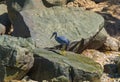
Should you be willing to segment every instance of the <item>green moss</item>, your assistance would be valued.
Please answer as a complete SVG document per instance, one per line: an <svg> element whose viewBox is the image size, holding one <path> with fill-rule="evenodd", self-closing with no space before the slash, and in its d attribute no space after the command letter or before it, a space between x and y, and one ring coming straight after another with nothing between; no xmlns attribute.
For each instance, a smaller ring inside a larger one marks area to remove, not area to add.
<svg viewBox="0 0 120 82"><path fill-rule="evenodd" d="M81 67L79 68L83 68L83 70L90 72L95 72L96 71L97 72L98 70L101 74L102 72L103 71L101 66L99 66L101 65L95 62L91 59L87 57L83 56L79 54L75 54L77 55L71 53L71 54L65 56L68 58L68 59L73 61L74 62L80 62L81 63Z"/></svg>
<svg viewBox="0 0 120 82"><path fill-rule="evenodd" d="M87 57L85 57L79 54L77 54L70 52L66 52L66 55L64 56L56 53L59 53L61 51L54 51L56 52L49 51L42 49L36 49L35 52L37 54L40 56L41 56L49 60L49 61L53 61L58 63L62 65L66 65L74 67L77 69L87 71L85 72L95 73L99 73L101 75L103 71L102 67L100 66L101 65L95 62L91 59Z"/></svg>

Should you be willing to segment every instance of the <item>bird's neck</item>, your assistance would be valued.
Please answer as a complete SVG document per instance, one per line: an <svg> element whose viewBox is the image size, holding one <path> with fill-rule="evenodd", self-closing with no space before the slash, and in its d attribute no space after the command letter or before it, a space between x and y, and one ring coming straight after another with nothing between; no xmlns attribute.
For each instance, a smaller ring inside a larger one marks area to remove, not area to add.
<svg viewBox="0 0 120 82"><path fill-rule="evenodd" d="M54 34L55 38L57 38L57 34Z"/></svg>

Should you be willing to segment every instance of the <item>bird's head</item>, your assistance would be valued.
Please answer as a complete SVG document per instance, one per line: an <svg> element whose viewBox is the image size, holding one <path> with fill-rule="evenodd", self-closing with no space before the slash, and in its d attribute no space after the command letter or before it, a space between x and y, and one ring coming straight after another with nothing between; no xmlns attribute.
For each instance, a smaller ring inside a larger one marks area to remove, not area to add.
<svg viewBox="0 0 120 82"><path fill-rule="evenodd" d="M54 36L57 37L57 32L53 32L53 33L50 39Z"/></svg>

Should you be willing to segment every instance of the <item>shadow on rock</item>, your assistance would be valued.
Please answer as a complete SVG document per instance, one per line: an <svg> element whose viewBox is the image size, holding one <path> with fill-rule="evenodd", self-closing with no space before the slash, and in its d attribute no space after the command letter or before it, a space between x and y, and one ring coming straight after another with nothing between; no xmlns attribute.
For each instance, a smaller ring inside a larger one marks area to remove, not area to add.
<svg viewBox="0 0 120 82"><path fill-rule="evenodd" d="M105 21L105 28L109 35L114 36L119 36L120 34L120 20L114 17L110 14L106 13L98 13L100 14L104 17ZM103 11L105 11L104 9Z"/></svg>
<svg viewBox="0 0 120 82"><path fill-rule="evenodd" d="M0 0L0 4L6 4L6 0Z"/></svg>
<svg viewBox="0 0 120 82"><path fill-rule="evenodd" d="M115 78L119 78L120 76L120 74L118 72L118 66L115 64L108 64L104 65L104 72L108 74L108 77Z"/></svg>
<svg viewBox="0 0 120 82"><path fill-rule="evenodd" d="M76 53L80 53L86 48L82 47L84 46L84 39L80 40L82 41L75 41L71 42L68 46L65 46L64 50L69 51L71 51ZM54 50L62 50L62 49L64 45L56 45L56 46L48 48L49 47L44 48L50 51L53 51L54 53ZM55 51L55 53L56 53L56 52Z"/></svg>
<svg viewBox="0 0 120 82"><path fill-rule="evenodd" d="M12 16L14 16L12 22L13 22L13 26L14 30L11 35L17 37L21 37L26 38L31 37L30 33L29 28L26 24L24 20L24 19L19 12L15 12L17 13ZM12 13L11 12L11 14L12 14Z"/></svg>
<svg viewBox="0 0 120 82"><path fill-rule="evenodd" d="M100 65L92 60L92 59L82 56L79 55L79 56L74 53L68 52L67 51L66 56L62 56L53 52L38 48L34 51L35 53L34 55L35 61L33 66L27 75L32 79L37 81L42 82L44 80L46 80L50 82L79 82L77 81L81 82L85 81L96 82L100 82L99 79L103 70L102 69ZM86 62L86 60L88 61L90 62Z"/></svg>
<svg viewBox="0 0 120 82"><path fill-rule="evenodd" d="M4 33L3 34L5 33L6 34L10 31L11 27L11 22L10 21L7 13L2 13L4 14L0 15L0 25L1 23L0 29L1 27L0 33Z"/></svg>

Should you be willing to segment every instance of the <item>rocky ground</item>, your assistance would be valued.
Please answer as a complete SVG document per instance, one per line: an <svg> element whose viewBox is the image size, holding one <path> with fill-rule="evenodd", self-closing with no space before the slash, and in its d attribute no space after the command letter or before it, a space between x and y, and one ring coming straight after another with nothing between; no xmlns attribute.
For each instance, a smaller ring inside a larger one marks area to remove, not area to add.
<svg viewBox="0 0 120 82"><path fill-rule="evenodd" d="M112 36L117 37L119 37L119 33L120 33L119 29L120 15L119 10L120 12L120 1L118 0L75 0L75 1L68 3L67 6L84 7L82 8L85 8L87 10L93 11L98 13L102 15L105 19L106 23L106 27L105 28L108 33Z"/></svg>
<svg viewBox="0 0 120 82"><path fill-rule="evenodd" d="M120 0L78 0L70 1L66 0L58 1L57 3L53 0L49 3L44 1L39 4L39 0L33 1L34 4L37 4L33 10L32 9L33 7L30 1L29 5L18 2L18 4L10 5L13 3L12 0L8 0L7 6L3 5L3 4L7 4L5 0L1 0L0 11L0 34L8 34L13 36L27 38L31 36L36 42L35 46L28 40L27 41L23 39L3 36L0 36L1 39L0 44L0 49L6 54L10 54L5 58L1 58L2 62L7 65L9 69L2 68L7 71L5 75L0 75L5 78L6 82L42 82L49 82L52 78L52 82L68 82L68 77L69 75L69 80L75 82L79 80L81 82L87 80L91 82L120 82L120 60L119 62L120 50ZM43 50L34 51L34 49L37 45L37 47L48 49L51 45L52 46L57 44L53 41L49 40L49 35L54 31L58 31L61 35L65 35L71 40L76 40L68 46L68 50L76 53L81 55L80 58L74 54L68 52L66 56L59 56L57 51L51 52ZM13 69L21 71L16 75L16 71L13 72L13 77L9 76L8 70L11 70L11 65ZM16 63L15 66L9 61L9 58L16 56L16 62L14 57L12 59L12 63ZM102 29L103 21L103 16L105 20L105 25ZM102 69L104 70L101 77L98 76L101 74ZM88 63L86 62L87 58L90 58ZM67 76L65 77L59 76L59 74ZM61 6L61 3L64 8L55 6ZM34 57L33 55L33 51L36 52ZM4 64L0 64L1 67L4 67ZM13 52L15 49L16 53L14 55ZM8 53L4 52L8 49ZM86 56L85 60L81 60ZM51 68L47 67L49 64ZM72 13L68 12L72 10ZM91 10L93 12L87 12ZM76 28L80 26L82 28ZM69 32L65 31L69 29ZM45 32L48 35L44 35ZM35 64L33 66L33 60ZM28 57L26 61L24 60ZM72 70L74 72L74 76L73 74ZM89 22L90 17L91 21ZM98 15L94 13L100 14ZM42 80L45 78L46 80ZM74 7L76 8L69 8ZM45 63L41 62L44 61ZM94 28L94 30L91 29ZM37 63L40 62L40 64ZM70 71L67 70L70 69ZM48 27L46 28L43 27ZM11 51L12 48L12 53ZM74 64L75 61L75 66ZM63 80L64 77L64 81Z"/></svg>
<svg viewBox="0 0 120 82"><path fill-rule="evenodd" d="M76 0L73 2L69 2L67 6L83 7L84 8L87 10L93 11L98 13L102 15L105 19L105 26L106 24L105 28L106 30L109 34L111 36L117 39L118 40L113 39L115 40L111 39L111 42L110 39L107 41L110 42L108 45L111 45L112 48L116 46L116 48L120 45L119 44L118 42L120 41L119 37L120 33L120 0ZM120 53L118 49L117 48L117 52L116 49L111 49L109 47L108 51L102 52L100 52L92 50L85 51L86 54L86 52L88 53L87 56L94 59L95 60L101 64L104 68L104 73L101 78L101 82L119 82L120 80L119 75L116 73L109 73L114 71L117 69L110 70L110 67L107 67L106 64L115 64L115 62L114 61L117 56L119 56ZM98 56L94 55L93 57L93 53L95 54L99 54L98 53L102 55L103 56L97 55ZM116 66L112 65L114 66L110 66L114 68ZM92 56L89 54L92 53ZM117 43L115 42L113 41L117 41ZM105 46L104 47L105 49Z"/></svg>

